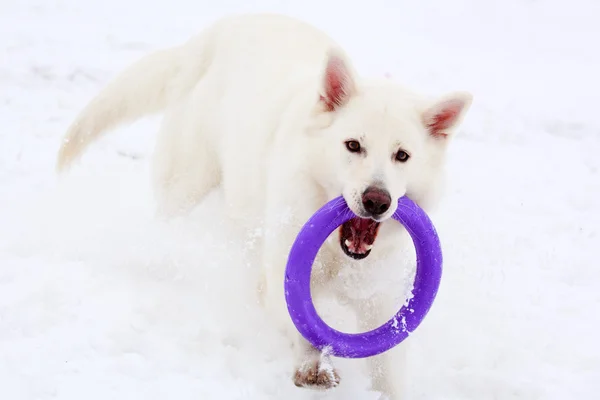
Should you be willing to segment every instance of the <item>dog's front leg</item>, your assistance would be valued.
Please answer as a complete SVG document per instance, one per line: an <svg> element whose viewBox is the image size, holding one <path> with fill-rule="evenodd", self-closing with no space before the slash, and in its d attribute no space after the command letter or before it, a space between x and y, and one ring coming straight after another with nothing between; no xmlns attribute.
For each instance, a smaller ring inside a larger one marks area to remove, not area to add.
<svg viewBox="0 0 600 400"><path fill-rule="evenodd" d="M289 226L279 231L277 237L268 238L265 242L265 275L263 291L264 295L264 302L268 311L275 319L277 326L281 327L293 345L294 351L294 366L295 370L293 379L296 386L317 389L331 389L339 384L340 378L332 363L329 355L316 349L300 335L293 324L288 312L284 292L284 275L288 254L294 239L300 229ZM312 291L313 298L318 297L318 292Z"/></svg>
<svg viewBox="0 0 600 400"><path fill-rule="evenodd" d="M406 355L407 348L405 343L402 343L397 346L377 356L371 357L367 360L370 369L373 389L382 393L384 399L395 400L403 400L406 387ZM358 322L360 329L365 332L376 328L392 316L392 313L388 314L393 308L392 303L381 299L371 299L371 301L363 302L356 307Z"/></svg>
<svg viewBox="0 0 600 400"><path fill-rule="evenodd" d="M261 291L262 302L277 326L283 330L290 340L294 348L294 382L296 386L320 389L327 389L337 386L340 380L332 364L328 354L323 354L307 342L297 331L288 312L284 292L284 275L289 252L294 241L302 226L320 206L319 199L310 186L295 180L293 192L282 190L272 192L268 204L263 257L263 277ZM288 184L286 189L290 189Z"/></svg>

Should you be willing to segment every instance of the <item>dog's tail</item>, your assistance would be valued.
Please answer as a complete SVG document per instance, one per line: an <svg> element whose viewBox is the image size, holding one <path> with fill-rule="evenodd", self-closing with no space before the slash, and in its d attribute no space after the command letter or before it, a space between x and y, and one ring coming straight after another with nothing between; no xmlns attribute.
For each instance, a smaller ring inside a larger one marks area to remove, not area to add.
<svg viewBox="0 0 600 400"><path fill-rule="evenodd" d="M158 51L142 58L119 75L102 90L80 113L65 135L59 151L56 166L57 173L63 171L84 152L85 148L104 134L120 125L163 110L166 106L190 91L200 79L206 70L208 61L203 48L198 48L200 40L195 40L178 47Z"/></svg>

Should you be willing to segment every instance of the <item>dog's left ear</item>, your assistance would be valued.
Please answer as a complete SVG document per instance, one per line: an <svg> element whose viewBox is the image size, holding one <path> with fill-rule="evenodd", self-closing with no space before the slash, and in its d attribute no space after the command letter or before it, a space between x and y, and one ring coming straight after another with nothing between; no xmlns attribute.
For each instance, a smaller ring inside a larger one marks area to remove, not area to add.
<svg viewBox="0 0 600 400"><path fill-rule="evenodd" d="M336 49L332 49L328 52L325 70L323 76L322 87L320 95L320 101L325 111L330 112L334 111L346 104L355 91L355 82L353 76L353 72L343 54Z"/></svg>
<svg viewBox="0 0 600 400"><path fill-rule="evenodd" d="M467 92L454 92L443 97L427 108L422 115L423 123L431 135L436 138L444 139L450 136L454 130L462 121L472 102L473 96Z"/></svg>

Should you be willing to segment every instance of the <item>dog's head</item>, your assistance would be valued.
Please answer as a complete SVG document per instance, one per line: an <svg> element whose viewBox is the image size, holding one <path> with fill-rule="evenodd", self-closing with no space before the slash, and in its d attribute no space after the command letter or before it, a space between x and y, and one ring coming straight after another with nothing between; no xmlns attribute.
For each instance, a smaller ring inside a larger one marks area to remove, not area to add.
<svg viewBox="0 0 600 400"><path fill-rule="evenodd" d="M340 228L340 245L345 254L354 259L365 259L370 253L381 222L390 218L396 210L399 197L407 195L423 207L429 204L435 197L443 171L446 149L453 133L471 104L472 97L469 93L461 92L452 93L434 101L428 100L388 81L365 83L355 80L354 73L345 59L339 52L331 51L328 56L323 76L320 97L313 116L314 121L310 136L315 139L311 151L316 157L311 163L316 169L312 172L330 199L343 195L349 207L359 218L352 219Z"/></svg>

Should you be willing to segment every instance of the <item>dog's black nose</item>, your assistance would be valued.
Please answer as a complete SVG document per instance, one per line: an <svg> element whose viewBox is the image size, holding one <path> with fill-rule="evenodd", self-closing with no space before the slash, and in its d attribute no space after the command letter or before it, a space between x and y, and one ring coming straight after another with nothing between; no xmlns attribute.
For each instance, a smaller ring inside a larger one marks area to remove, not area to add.
<svg viewBox="0 0 600 400"><path fill-rule="evenodd" d="M386 212L390 208L391 202L391 198L390 194L386 190L375 187L369 187L362 193L362 202L365 209L368 212L373 216L378 216Z"/></svg>

